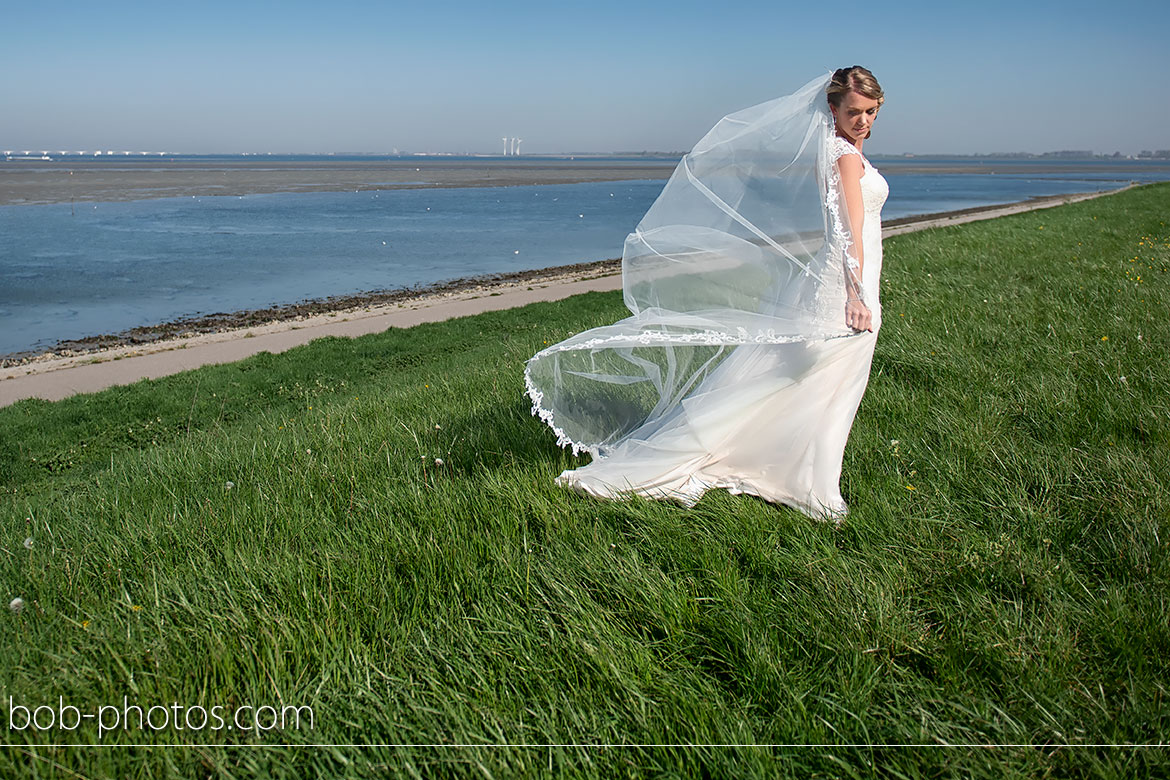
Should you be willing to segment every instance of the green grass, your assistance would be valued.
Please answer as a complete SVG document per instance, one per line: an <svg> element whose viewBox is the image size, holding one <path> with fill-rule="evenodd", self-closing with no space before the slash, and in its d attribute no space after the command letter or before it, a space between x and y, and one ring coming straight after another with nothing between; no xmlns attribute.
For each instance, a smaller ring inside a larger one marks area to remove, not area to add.
<svg viewBox="0 0 1170 780"><path fill-rule="evenodd" d="M845 454L842 488L852 514L841 530L752 498L713 491L693 510L648 501L599 502L562 490L551 479L580 460L560 450L523 395L523 362L543 345L625 316L619 293L597 294L358 338L318 340L301 348L56 402L25 401L0 411L0 597L25 599L23 611L0 613L0 696L30 707L63 701L91 713L101 705L311 705L315 728L263 731L114 731L102 743L181 743L189 748L49 748L49 744L99 741L92 721L75 731L9 731L0 776L107 777L527 775L704 777L1139 777L1170 772L1164 750L1077 746L1167 741L1170 635L1167 620L1170 489L1170 320L1170 184L1063 207L889 239L882 280L884 321L870 383ZM1041 744L1046 747L961 748L491 747L492 743L560 744L799 743ZM471 747L242 749L237 744L428 743Z"/></svg>

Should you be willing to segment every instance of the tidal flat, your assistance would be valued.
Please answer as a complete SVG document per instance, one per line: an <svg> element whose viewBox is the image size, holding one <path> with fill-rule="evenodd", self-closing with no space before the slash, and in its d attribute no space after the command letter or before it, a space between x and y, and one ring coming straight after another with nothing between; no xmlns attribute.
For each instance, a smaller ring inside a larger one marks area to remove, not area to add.
<svg viewBox="0 0 1170 780"><path fill-rule="evenodd" d="M667 179L679 160L673 157L629 159L599 158L404 158L284 159L273 161L256 158L98 160L66 157L47 161L10 161L0 164L0 205L123 201L170 197L415 188L488 187L654 179Z"/></svg>

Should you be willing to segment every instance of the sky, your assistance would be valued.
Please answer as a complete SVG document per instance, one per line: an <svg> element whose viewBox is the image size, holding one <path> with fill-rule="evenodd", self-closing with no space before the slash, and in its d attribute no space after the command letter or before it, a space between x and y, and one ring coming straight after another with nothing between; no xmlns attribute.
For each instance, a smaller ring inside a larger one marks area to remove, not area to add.
<svg viewBox="0 0 1170 780"><path fill-rule="evenodd" d="M145 150L177 153L502 152L502 136L520 137L522 154L689 150L723 115L791 92L835 67L861 64L876 73L887 98L865 151L872 154L958 154L1076 150L1126 154L1170 148L1169 3L1159 0L1098 2L864 3L590 1L585 3L432 0L367 2L221 2L0 2L0 150Z"/></svg>

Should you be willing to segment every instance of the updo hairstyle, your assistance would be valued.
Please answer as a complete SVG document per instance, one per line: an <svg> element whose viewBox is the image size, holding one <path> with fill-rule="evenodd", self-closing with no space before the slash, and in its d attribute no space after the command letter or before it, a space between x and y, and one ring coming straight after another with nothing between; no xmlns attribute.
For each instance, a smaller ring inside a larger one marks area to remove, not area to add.
<svg viewBox="0 0 1170 780"><path fill-rule="evenodd" d="M828 103L834 107L839 108L844 97L849 91L854 91L868 98L878 101L879 107L884 101L884 94L877 80L869 70L861 66L856 65L849 68L842 68L835 71L829 84L826 89Z"/></svg>

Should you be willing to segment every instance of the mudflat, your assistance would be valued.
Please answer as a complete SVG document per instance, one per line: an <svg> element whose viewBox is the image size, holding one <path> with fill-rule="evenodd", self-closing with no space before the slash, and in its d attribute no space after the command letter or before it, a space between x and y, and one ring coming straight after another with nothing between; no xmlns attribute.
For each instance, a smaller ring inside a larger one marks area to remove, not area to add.
<svg viewBox="0 0 1170 780"><path fill-rule="evenodd" d="M186 196L239 195L286 192L382 190L405 188L509 186L668 178L678 163L678 158L654 157L624 161L588 158L535 160L488 158L481 159L405 158L401 159L270 161L260 158L245 160L97 160L69 156L49 161L7 161L0 164L0 205L117 201Z"/></svg>

